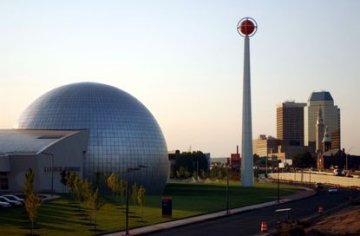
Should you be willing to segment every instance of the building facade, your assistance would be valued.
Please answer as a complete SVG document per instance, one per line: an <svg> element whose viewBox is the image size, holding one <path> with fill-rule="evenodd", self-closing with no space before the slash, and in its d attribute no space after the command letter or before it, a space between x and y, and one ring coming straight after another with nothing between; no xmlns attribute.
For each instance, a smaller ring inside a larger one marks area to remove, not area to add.
<svg viewBox="0 0 360 236"><path fill-rule="evenodd" d="M305 145L308 145L311 150L316 151L316 136L317 120L319 112L321 108L323 124L328 127L328 130L331 135L334 134L334 137L331 137L332 142L335 144L333 148L336 147L341 148L340 122L340 110L335 104L334 106L334 101L330 93L326 91L319 92L313 92L310 97L308 101L308 105L306 110L305 129Z"/></svg>
<svg viewBox="0 0 360 236"><path fill-rule="evenodd" d="M270 157L276 153L277 153L279 148L281 144L281 140L275 138L271 136L267 136L262 134L258 138L253 140L253 153L261 157Z"/></svg>
<svg viewBox="0 0 360 236"><path fill-rule="evenodd" d="M0 130L0 192L24 192L25 173L31 168L35 176L34 185L35 191L46 192L65 192L65 187L61 182L61 171L76 172L82 179L84 171L84 160L87 152L88 142L88 130L18 130Z"/></svg>
<svg viewBox="0 0 360 236"><path fill-rule="evenodd" d="M277 139L282 140L282 146L304 146L304 108L306 105L305 103L285 102L277 107Z"/></svg>

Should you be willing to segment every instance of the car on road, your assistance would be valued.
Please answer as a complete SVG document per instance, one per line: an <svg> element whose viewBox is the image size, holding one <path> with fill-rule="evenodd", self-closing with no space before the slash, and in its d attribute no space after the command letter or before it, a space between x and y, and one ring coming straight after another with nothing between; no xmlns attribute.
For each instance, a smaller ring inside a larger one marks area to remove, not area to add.
<svg viewBox="0 0 360 236"><path fill-rule="evenodd" d="M11 207L11 204L7 202L0 201L0 207L2 208L6 208Z"/></svg>
<svg viewBox="0 0 360 236"><path fill-rule="evenodd" d="M0 196L0 201L6 202L12 205L13 206L19 206L23 205L23 203L19 201L13 200L12 200L9 198L2 196Z"/></svg>
<svg viewBox="0 0 360 236"><path fill-rule="evenodd" d="M338 188L336 187L329 187L328 190L329 193L334 193L338 192Z"/></svg>
<svg viewBox="0 0 360 236"><path fill-rule="evenodd" d="M315 183L315 188L319 190L322 190L324 187L325 186L321 183Z"/></svg>

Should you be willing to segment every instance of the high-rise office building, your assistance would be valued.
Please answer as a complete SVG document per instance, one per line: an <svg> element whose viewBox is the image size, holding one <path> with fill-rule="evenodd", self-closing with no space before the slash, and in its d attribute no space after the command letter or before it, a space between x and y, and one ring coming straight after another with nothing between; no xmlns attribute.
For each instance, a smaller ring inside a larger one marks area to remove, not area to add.
<svg viewBox="0 0 360 236"><path fill-rule="evenodd" d="M316 149L316 138L317 120L320 108L321 109L323 124L328 127L328 131L332 136L330 137L332 141L335 145L331 148L336 148L340 149L341 144L340 125L340 109L334 105L334 101L330 93L326 91L322 91L320 92L313 92L309 98L308 105L306 110L305 129L305 145L308 145L314 152Z"/></svg>
<svg viewBox="0 0 360 236"><path fill-rule="evenodd" d="M277 138L282 140L282 146L304 146L304 108L306 105L305 103L285 102L277 106Z"/></svg>

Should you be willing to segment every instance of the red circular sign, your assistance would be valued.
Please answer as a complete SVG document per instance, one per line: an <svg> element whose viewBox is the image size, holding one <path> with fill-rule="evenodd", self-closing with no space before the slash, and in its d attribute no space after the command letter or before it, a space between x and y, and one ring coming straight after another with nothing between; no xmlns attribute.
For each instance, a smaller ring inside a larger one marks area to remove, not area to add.
<svg viewBox="0 0 360 236"><path fill-rule="evenodd" d="M243 21L242 21L240 26L240 30L242 34L247 35L248 35L252 34L255 30L255 26L254 22L248 19L247 19Z"/></svg>

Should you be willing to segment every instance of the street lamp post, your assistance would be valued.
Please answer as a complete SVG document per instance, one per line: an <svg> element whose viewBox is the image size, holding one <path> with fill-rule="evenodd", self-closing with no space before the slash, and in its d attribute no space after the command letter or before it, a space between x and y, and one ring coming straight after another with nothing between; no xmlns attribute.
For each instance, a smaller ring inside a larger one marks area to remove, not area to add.
<svg viewBox="0 0 360 236"><path fill-rule="evenodd" d="M196 171L197 173L196 172L197 177L196 175L196 181L199 181L199 157L198 156L196 157L197 161Z"/></svg>
<svg viewBox="0 0 360 236"><path fill-rule="evenodd" d="M283 167L284 169L284 163L278 163L278 172L277 187L277 199L279 205L280 202L280 171Z"/></svg>
<svg viewBox="0 0 360 236"><path fill-rule="evenodd" d="M125 212L126 216L125 218L126 222L126 234L124 235L129 235L129 222L128 218L129 212L129 181L127 181L126 197L126 214Z"/></svg>
<svg viewBox="0 0 360 236"><path fill-rule="evenodd" d="M267 179L268 173L268 156L266 156L265 163L265 173Z"/></svg>
<svg viewBox="0 0 360 236"><path fill-rule="evenodd" d="M146 168L146 166L144 165L139 165L136 167L130 167L126 169L127 179L126 199L126 205L125 218L126 224L125 222L126 231L125 235L130 235L129 232L129 187L130 183L129 178L129 174L130 172L134 172L140 170L142 169L140 168Z"/></svg>
<svg viewBox="0 0 360 236"><path fill-rule="evenodd" d="M276 171L278 171L277 186L277 202L279 205L280 201L280 179L279 181L280 177L280 168L278 168L278 170Z"/></svg>
<svg viewBox="0 0 360 236"><path fill-rule="evenodd" d="M228 216L229 212L229 162L230 164L229 159L228 157L228 162L226 166L227 179L226 190L226 213Z"/></svg>
<svg viewBox="0 0 360 236"><path fill-rule="evenodd" d="M52 155L51 158L51 193L53 196L54 190L54 155Z"/></svg>
<svg viewBox="0 0 360 236"><path fill-rule="evenodd" d="M348 169L348 160L350 153L350 152L353 147L350 147L348 151L347 150L347 154L345 153L346 160L345 167L345 171L347 175Z"/></svg>

